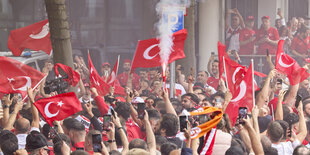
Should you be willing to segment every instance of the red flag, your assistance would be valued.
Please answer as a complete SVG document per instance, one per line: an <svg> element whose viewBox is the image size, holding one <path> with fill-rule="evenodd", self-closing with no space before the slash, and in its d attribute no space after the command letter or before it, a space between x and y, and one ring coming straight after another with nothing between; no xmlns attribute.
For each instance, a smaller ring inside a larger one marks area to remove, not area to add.
<svg viewBox="0 0 310 155"><path fill-rule="evenodd" d="M219 67L219 77L221 77L223 75L224 71L223 61L223 57L230 60L230 63L235 66L241 66L241 65L234 61L230 59L229 55L227 54L225 50L226 50L226 45L225 45L220 42L218 42L218 51ZM254 74L261 77L265 77L268 75L255 71L254 70ZM247 69L244 66L245 70Z"/></svg>
<svg viewBox="0 0 310 155"><path fill-rule="evenodd" d="M218 51L219 67L219 77L223 77L222 76L224 72L223 59L223 57L229 59L230 59L228 54L226 52L226 46L220 42L218 42Z"/></svg>
<svg viewBox="0 0 310 155"><path fill-rule="evenodd" d="M291 57L283 52L283 48L284 40L280 40L278 43L278 47L277 51L276 58L275 68L280 72L286 75L287 75L288 78L291 84L291 85L295 85L303 81L310 76L310 75L305 69L305 68L300 67L298 63Z"/></svg>
<svg viewBox="0 0 310 155"><path fill-rule="evenodd" d="M0 59L0 73L1 71L0 78L0 92L8 94L9 93L20 93L23 97L26 96L27 92L27 87L35 89L40 83L45 76L44 74L31 67L11 58L1 56Z"/></svg>
<svg viewBox="0 0 310 155"><path fill-rule="evenodd" d="M68 81L69 84L75 87L78 83L80 79L80 75L70 67L60 63L56 63L54 67L55 72L56 76L59 76L58 66L59 67L67 74L68 78L64 80Z"/></svg>
<svg viewBox="0 0 310 155"><path fill-rule="evenodd" d="M47 98L41 99L34 103L34 104L45 120L49 125L53 126L53 121L58 121L62 120L75 113L83 110L81 104L79 100L76 96L74 92L68 92L70 93L65 93L54 96Z"/></svg>
<svg viewBox="0 0 310 155"><path fill-rule="evenodd" d="M109 91L109 86L100 76L93 65L92 61L91 60L90 56L88 53L89 67L89 76L91 83L92 87L95 87L97 90L99 95L101 96L105 96Z"/></svg>
<svg viewBox="0 0 310 155"><path fill-rule="evenodd" d="M235 90L236 86L239 86L246 72L246 67L239 65L240 64L236 65L232 60L228 58L224 58L225 61L222 63L225 63L225 69L226 69L225 73L227 76L227 84L229 89L233 96L235 94Z"/></svg>
<svg viewBox="0 0 310 155"><path fill-rule="evenodd" d="M156 38L151 38L153 39L143 40L138 42L137 49L135 53L134 60L133 58L131 70L132 72L138 67L148 68L161 66L160 58L159 54L160 50L158 46L160 41ZM184 43L186 39L187 35L187 30L185 29L181 29L183 30L178 31L173 34L173 45L171 53L169 59L168 63L170 63L176 60L180 59L185 58L184 49Z"/></svg>
<svg viewBox="0 0 310 155"><path fill-rule="evenodd" d="M117 72L118 74L119 61L120 57L118 56L117 60L114 66L112 71L108 77L107 82L110 86L114 86L115 84L116 78Z"/></svg>
<svg viewBox="0 0 310 155"><path fill-rule="evenodd" d="M11 31L8 40L8 47L12 52L15 56L20 56L23 50L26 48L38 51L41 50L48 54L49 55L52 49L50 38L49 25L48 21L47 19L36 23L22 28L16 29Z"/></svg>
<svg viewBox="0 0 310 155"><path fill-rule="evenodd" d="M114 88L114 93L118 95L122 95L125 96L126 94L124 88L120 86L119 82L116 82L117 78L116 80L116 76L118 72L119 65L119 61L120 57L118 55L118 58L114 66L112 71L108 77L108 78L107 82L110 87L114 87L115 89Z"/></svg>
<svg viewBox="0 0 310 155"><path fill-rule="evenodd" d="M233 97L227 107L225 113L227 113L229 117L232 124L234 125L236 121L238 115L238 111L239 107L247 107L249 112L250 111L251 111L253 107L253 84L254 80L252 72L252 66L251 64L243 79L237 88L235 88L236 93L233 96Z"/></svg>

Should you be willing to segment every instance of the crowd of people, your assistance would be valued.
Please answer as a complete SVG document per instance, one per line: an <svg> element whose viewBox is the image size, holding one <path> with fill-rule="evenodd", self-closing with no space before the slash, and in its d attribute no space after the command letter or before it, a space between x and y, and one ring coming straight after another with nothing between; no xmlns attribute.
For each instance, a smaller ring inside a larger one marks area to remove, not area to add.
<svg viewBox="0 0 310 155"><path fill-rule="evenodd" d="M246 19L244 21L242 16L237 9L228 9L226 12L225 22L226 34L226 40L225 42L228 48L232 53L236 53L240 55L267 55L266 50L268 50L269 54L274 55L276 51L278 40L285 40L284 52L294 57L302 64L303 60L309 56L310 43L309 42L309 35L310 31L309 27L309 23L310 17L294 17L286 22L280 8L277 12L278 17L275 21L275 27L271 26L270 16L265 16L261 17L261 24L259 28L255 28L255 16L246 16ZM229 20L231 16L230 23Z"/></svg>
<svg viewBox="0 0 310 155"><path fill-rule="evenodd" d="M296 85L291 85L285 76L277 72L271 60L271 55L275 55L278 39L284 39L286 52L303 59L308 56L309 42L309 29L302 18L292 18L290 22L286 23L279 9L278 14L281 18L277 20L275 29L270 26L270 20L268 16L262 17L262 27L256 31L253 30L254 22L254 16L248 16L244 23L242 17L237 9L228 9L226 21L228 24L228 16L232 14L231 25L227 24L226 44L231 54L263 54L268 48L270 54L266 56L270 66L269 73L255 93L255 105L252 109L248 109L245 114L247 117L238 118L236 122L232 122L225 112L231 110L227 108L232 98L232 94L226 86L225 80L219 77L219 62L214 55L210 57L207 70L198 71L197 75L191 74L186 76L181 65L176 66L176 81L174 90L170 90L170 79L169 68L166 73L166 83L163 82L161 68L138 69L136 73L131 73L131 60L125 60L122 64L123 72L118 74L114 85L105 96L99 95L97 89L93 87L89 79L89 70L82 56L74 55L74 68L81 76L76 93L83 107L83 110L61 121L54 121L52 126L46 123L33 103L41 99L57 95L57 91L47 93L44 89L46 81L44 80L37 89L27 88L28 98L23 102L17 94L5 94L1 100L0 119L0 154L9 155L18 154L22 155L53 154L57 155L78 154L130 154L160 154L164 155L175 154L210 154L219 155L223 154L232 155L250 154L283 155L289 154L300 155L310 155L310 97L309 78ZM191 139L191 129L212 119L212 114L204 117L189 117L186 121L186 128L180 128L180 117L202 107L215 107L221 109L224 113L221 121L217 124L215 134L209 139L211 132L197 139ZM42 71L48 75L46 80L55 79L52 61L47 61ZM107 82L111 71L111 65L106 61L101 67L102 79ZM140 103L144 103L145 111L139 111ZM175 97L169 98L169 91L174 91ZM124 88L124 92L119 94L118 88Z"/></svg>

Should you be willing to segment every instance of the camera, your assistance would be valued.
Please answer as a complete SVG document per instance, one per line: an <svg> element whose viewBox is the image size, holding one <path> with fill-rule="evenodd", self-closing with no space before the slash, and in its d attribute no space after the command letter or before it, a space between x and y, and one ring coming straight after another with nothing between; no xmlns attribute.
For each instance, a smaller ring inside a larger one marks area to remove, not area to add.
<svg viewBox="0 0 310 155"><path fill-rule="evenodd" d="M45 93L50 94L52 92L57 91L58 95L59 94L65 93L65 88L66 90L69 86L69 83L66 81L64 80L68 78L66 75L65 77L61 77L56 79L46 81L44 89Z"/></svg>
<svg viewBox="0 0 310 155"><path fill-rule="evenodd" d="M104 100L109 103L113 103L114 102L118 100L113 97L114 96L107 95L105 97L104 95Z"/></svg>

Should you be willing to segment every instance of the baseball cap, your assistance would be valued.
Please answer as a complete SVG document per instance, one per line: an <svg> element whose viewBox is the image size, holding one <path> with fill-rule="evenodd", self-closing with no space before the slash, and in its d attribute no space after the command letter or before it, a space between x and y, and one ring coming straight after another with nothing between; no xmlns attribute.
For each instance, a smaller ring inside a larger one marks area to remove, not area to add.
<svg viewBox="0 0 310 155"><path fill-rule="evenodd" d="M42 134L37 131L33 131L27 136L26 141L26 149L29 153L30 152L34 150L42 147L47 146L47 141L43 134Z"/></svg>
<svg viewBox="0 0 310 155"><path fill-rule="evenodd" d="M110 64L108 62L104 62L106 63L103 63L101 67L105 66L109 66L110 68Z"/></svg>
<svg viewBox="0 0 310 155"><path fill-rule="evenodd" d="M145 101L140 97L134 97L132 101L132 103L135 103L133 104L138 103L144 103Z"/></svg>
<svg viewBox="0 0 310 155"><path fill-rule="evenodd" d="M254 20L255 19L254 16L247 16L247 18L246 19L250 21Z"/></svg>
<svg viewBox="0 0 310 155"><path fill-rule="evenodd" d="M264 20L262 19L270 19L270 17L268 16L264 16L260 19Z"/></svg>

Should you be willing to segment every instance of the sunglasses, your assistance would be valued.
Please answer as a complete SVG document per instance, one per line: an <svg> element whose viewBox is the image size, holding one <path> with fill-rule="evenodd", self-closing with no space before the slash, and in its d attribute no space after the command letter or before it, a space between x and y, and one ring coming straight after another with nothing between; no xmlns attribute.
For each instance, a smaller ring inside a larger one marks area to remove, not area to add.
<svg viewBox="0 0 310 155"><path fill-rule="evenodd" d="M51 150L47 148L42 148L46 151L47 151L48 154L50 154Z"/></svg>

